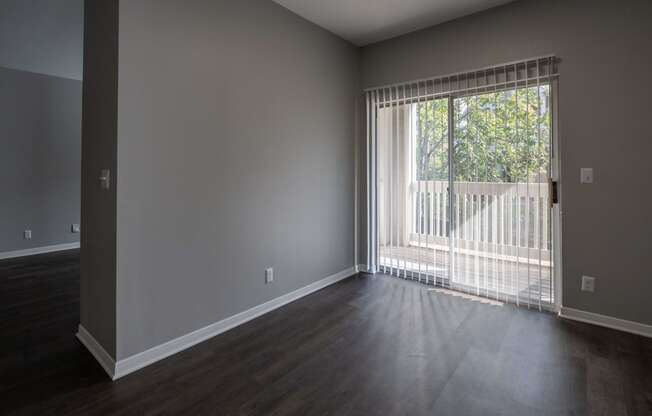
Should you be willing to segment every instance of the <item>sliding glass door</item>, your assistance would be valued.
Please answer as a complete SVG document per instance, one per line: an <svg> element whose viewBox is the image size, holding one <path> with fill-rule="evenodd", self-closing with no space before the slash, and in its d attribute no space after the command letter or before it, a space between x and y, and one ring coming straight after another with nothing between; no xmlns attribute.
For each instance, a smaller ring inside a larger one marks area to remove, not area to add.
<svg viewBox="0 0 652 416"><path fill-rule="evenodd" d="M548 181L551 176L550 163L551 152L550 87L546 84L452 98L455 122L451 168L453 172L453 195L452 199L453 223L453 282L458 288L479 295L537 306L553 304L551 208Z"/></svg>
<svg viewBox="0 0 652 416"><path fill-rule="evenodd" d="M531 84L527 81L488 88L440 94L426 94L436 88L425 84L382 91L375 111L376 153L377 252L379 268L386 273L479 296L541 308L554 308L552 207L549 180L552 176L552 100L550 79Z"/></svg>

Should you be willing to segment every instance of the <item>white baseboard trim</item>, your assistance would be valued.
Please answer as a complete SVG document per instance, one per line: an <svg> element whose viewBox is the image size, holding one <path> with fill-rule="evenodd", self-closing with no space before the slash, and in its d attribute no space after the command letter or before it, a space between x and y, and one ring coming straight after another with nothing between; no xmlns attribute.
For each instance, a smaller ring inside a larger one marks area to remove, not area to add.
<svg viewBox="0 0 652 416"><path fill-rule="evenodd" d="M652 338L652 326L632 321L625 320L608 316L561 306L559 313L559 317L609 328L647 337Z"/></svg>
<svg viewBox="0 0 652 416"><path fill-rule="evenodd" d="M116 366L115 361L88 331L79 323L77 335L76 336L81 342L91 353L104 369L112 380L116 380L115 371Z"/></svg>
<svg viewBox="0 0 652 416"><path fill-rule="evenodd" d="M80 242L73 242L75 243L70 243L38 247L20 250L11 251L5 252L0 252L0 260L27 256L46 253L67 250L76 249L80 247Z"/></svg>
<svg viewBox="0 0 652 416"><path fill-rule="evenodd" d="M106 371L114 380L136 371L156 362L236 327L296 300L356 274L354 266L299 289L212 324L129 357L117 361L114 365L114 371ZM99 356L91 350L94 356L102 363ZM101 359L106 360L106 356Z"/></svg>

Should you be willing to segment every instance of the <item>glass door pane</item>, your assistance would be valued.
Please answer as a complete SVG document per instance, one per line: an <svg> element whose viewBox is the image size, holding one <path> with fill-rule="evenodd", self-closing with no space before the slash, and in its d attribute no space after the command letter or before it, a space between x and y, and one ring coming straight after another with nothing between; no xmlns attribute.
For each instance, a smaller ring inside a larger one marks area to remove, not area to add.
<svg viewBox="0 0 652 416"><path fill-rule="evenodd" d="M449 167L448 146L448 99L436 99L386 105L378 110L378 199L378 231L379 263L384 272L432 284L441 284L448 279L448 239L450 227L449 223L448 178Z"/></svg>
<svg viewBox="0 0 652 416"><path fill-rule="evenodd" d="M548 83L532 85L516 79L513 85L499 89L439 98L423 97L418 90L392 87L381 91L375 113L377 185L377 242L379 265L382 271L398 276L467 292L476 295L541 308L554 308L552 215L548 182L551 175L552 136L551 87Z"/></svg>
<svg viewBox="0 0 652 416"><path fill-rule="evenodd" d="M551 131L550 126L550 87L546 84L458 97L453 100L455 125L453 137L453 180L452 209L453 266L452 285L458 289L483 296L536 306L552 306L552 267L551 222L548 183L550 168Z"/></svg>

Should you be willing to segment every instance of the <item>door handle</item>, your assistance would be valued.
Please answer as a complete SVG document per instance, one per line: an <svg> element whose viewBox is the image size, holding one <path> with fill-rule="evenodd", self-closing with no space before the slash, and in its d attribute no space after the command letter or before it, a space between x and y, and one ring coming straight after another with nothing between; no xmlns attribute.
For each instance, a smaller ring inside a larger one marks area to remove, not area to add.
<svg viewBox="0 0 652 416"><path fill-rule="evenodd" d="M549 194L550 208L554 208L554 204L558 204L558 181L556 181L551 178L550 177L548 181L549 187Z"/></svg>

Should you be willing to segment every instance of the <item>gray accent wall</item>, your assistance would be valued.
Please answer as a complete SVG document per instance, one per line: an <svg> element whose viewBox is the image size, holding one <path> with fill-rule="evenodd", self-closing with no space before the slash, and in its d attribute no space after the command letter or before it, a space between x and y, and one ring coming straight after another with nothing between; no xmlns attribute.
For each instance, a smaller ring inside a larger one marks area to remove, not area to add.
<svg viewBox="0 0 652 416"><path fill-rule="evenodd" d="M119 7L118 0L86 0L85 7L83 113L82 118L82 198L81 217L84 226L81 241L81 323L114 359L116 355L116 193L115 174L117 163L117 98L118 80L117 76ZM109 169L112 173L112 184L109 190L101 189L99 179L101 169Z"/></svg>
<svg viewBox="0 0 652 416"><path fill-rule="evenodd" d="M79 241L79 234L71 233L71 224L80 222L81 108L81 96L82 86L80 81L0 67L0 188L2 195L0 206L0 253L75 242ZM26 230L32 230L32 240L26 240L22 234Z"/></svg>
<svg viewBox="0 0 652 416"><path fill-rule="evenodd" d="M83 0L1 0L0 5L0 66L21 70L80 80L82 76L83 12Z"/></svg>
<svg viewBox="0 0 652 416"><path fill-rule="evenodd" d="M113 9L99 13L99 2L87 1L84 107L84 239L82 243L82 320L112 356L122 359L198 329L354 266L353 249L355 101L359 90L358 49L270 1L144 0L120 2L118 61L113 54L116 43L110 32L116 28ZM116 186L107 194L96 189L98 167L115 164ZM117 284L115 303L117 322L114 340L110 335L112 284ZM265 285L264 269L274 266L275 282ZM115 276L110 261L117 246ZM116 241L110 237L114 213ZM114 91L118 91L117 114L114 105Z"/></svg>
<svg viewBox="0 0 652 416"><path fill-rule="evenodd" d="M80 235L71 233L71 225L80 223L81 109L82 82L83 0L2 0L0 4L0 188L2 195L0 206L0 253L78 242ZM25 230L32 230L32 240L26 240L23 235Z"/></svg>
<svg viewBox="0 0 652 416"><path fill-rule="evenodd" d="M652 229L650 216L652 172L649 156L652 152L652 131L649 126L652 58L652 2L645 0L612 1L608 0L521 0L508 5L367 47L362 49L362 84L368 87L452 73L552 53L561 58L559 88L559 120L561 151L563 218L563 306L652 325L652 303L648 300L652 289L652 280L649 266ZM595 293L580 292L580 278L583 274L597 277ZM580 167L594 167L595 184L580 185Z"/></svg>

